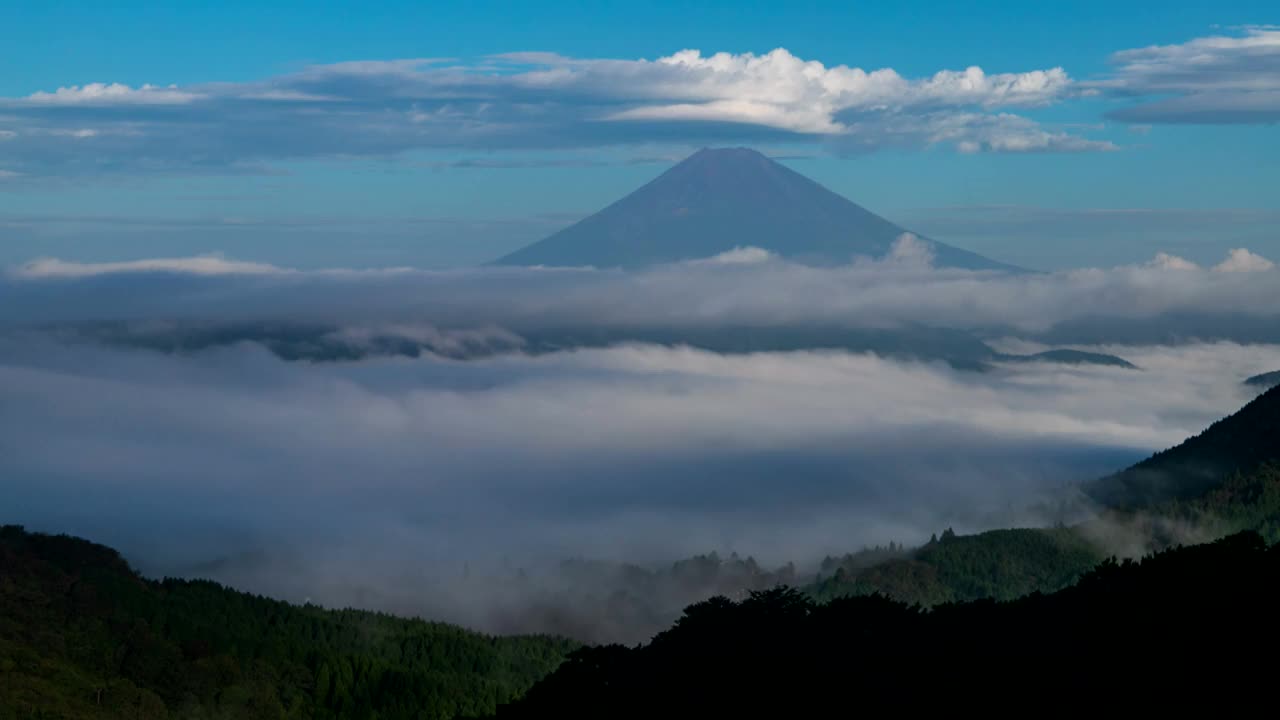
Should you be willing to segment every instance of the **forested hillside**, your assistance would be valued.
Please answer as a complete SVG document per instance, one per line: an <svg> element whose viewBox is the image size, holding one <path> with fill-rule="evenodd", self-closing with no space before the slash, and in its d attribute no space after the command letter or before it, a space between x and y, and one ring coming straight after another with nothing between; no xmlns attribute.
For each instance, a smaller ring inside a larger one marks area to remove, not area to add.
<svg viewBox="0 0 1280 720"><path fill-rule="evenodd" d="M1219 535L1246 530L1256 531L1271 543L1280 541L1280 462L1271 461L1258 466L1247 472L1235 472L1202 496L1191 500L1172 500L1158 507L1158 516L1187 524L1209 535Z"/></svg>
<svg viewBox="0 0 1280 720"><path fill-rule="evenodd" d="M740 603L718 598L689 607L676 625L643 647L604 646L581 649L522 700L499 711L499 717L718 717L778 715L789 717L844 716L876 711L942 710L1034 714L1135 705L1152 712L1210 698L1222 706L1266 697L1271 686L1260 677L1269 668L1262 656L1280 640L1280 616L1274 610L1273 594L1280 567L1280 550L1268 547L1259 535L1245 532L1211 544L1167 550L1138 562L1107 561L1064 590L1005 602L987 601L940 605L929 612L876 595L815 602L800 592L784 588L756 593Z"/></svg>
<svg viewBox="0 0 1280 720"><path fill-rule="evenodd" d="M647 641L657 632L668 627L687 605L715 595L742 597L749 591L767 589L782 584L797 584L797 571L791 563L772 569L763 567L752 557L742 558L735 554L723 557L713 552L687 558L663 567L645 567L641 565L576 558L562 562L551 582L524 581L511 583L512 594L523 600L497 619L497 631L534 629L540 632L568 636L587 643L611 642L636 643Z"/></svg>
<svg viewBox="0 0 1280 720"><path fill-rule="evenodd" d="M328 611L312 606L300 607L239 592L206 581L149 581L138 576L114 550L75 538L28 533L16 526L0 527L0 719L17 718L443 718L491 713L498 703L509 701L556 667L575 643L553 637L489 637L447 625L359 611Z"/></svg>
<svg viewBox="0 0 1280 720"><path fill-rule="evenodd" d="M1122 510L1149 509L1171 501L1189 501L1201 498L1237 474L1249 474L1267 462L1280 462L1280 387L1274 387L1256 398L1236 413L1215 423L1203 432L1173 448L1157 453L1150 458L1123 471L1091 483L1085 490L1104 506Z"/></svg>
<svg viewBox="0 0 1280 720"><path fill-rule="evenodd" d="M880 594L899 601L926 606L987 598L1008 600L1037 591L1052 591L1067 586L1104 559L1105 553L1078 528L1050 528L1046 529L1006 529L965 536L957 535L949 530L920 548L900 551L875 563L859 565L859 556L853 555L834 565L834 573L820 579L808 589L815 600L827 600L842 596Z"/></svg>
<svg viewBox="0 0 1280 720"><path fill-rule="evenodd" d="M1119 548L1115 535L1125 535L1127 543L1149 548L1160 548L1189 540L1204 540L1246 530L1258 531L1268 542L1280 541L1280 387L1264 393L1236 413L1216 423L1197 436L1125 470L1085 485L1086 492L1102 504L1100 516L1075 527L1007 529L960 537L949 531L916 549L880 549L826 561L821 578L807 589L815 600L876 593L908 603L925 606L987 598L1008 600L1034 592L1051 592L1067 586Z"/></svg>

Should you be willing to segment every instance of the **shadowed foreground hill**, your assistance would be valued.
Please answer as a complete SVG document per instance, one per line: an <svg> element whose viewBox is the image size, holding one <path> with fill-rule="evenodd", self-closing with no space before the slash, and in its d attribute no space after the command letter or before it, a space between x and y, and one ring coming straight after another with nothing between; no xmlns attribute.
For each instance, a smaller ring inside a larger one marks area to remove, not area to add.
<svg viewBox="0 0 1280 720"><path fill-rule="evenodd" d="M809 717L852 716L874 711L1016 712L1019 716L1135 705L1152 712L1212 699L1218 712L1269 696L1269 663L1261 657L1280 640L1280 615L1274 611L1274 591L1280 572L1280 550L1268 548L1257 534L1244 533L1210 544L1166 551L1138 562L1108 562L1082 577L1076 585L1051 595L1036 594L1010 602L985 601L941 606L927 612L877 596L845 598L819 605L790 588L761 592L738 604L719 597L690 607L676 625L643 647L604 646L581 649L520 701L499 711L498 717L709 717L760 716Z"/></svg>
<svg viewBox="0 0 1280 720"><path fill-rule="evenodd" d="M0 720L12 718L445 718L492 713L498 703L510 701L557 666L574 643L550 637L489 637L447 625L365 612L300 607L227 589L208 581L148 581L136 575L114 550L75 538L27 533L19 527L0 527Z"/></svg>

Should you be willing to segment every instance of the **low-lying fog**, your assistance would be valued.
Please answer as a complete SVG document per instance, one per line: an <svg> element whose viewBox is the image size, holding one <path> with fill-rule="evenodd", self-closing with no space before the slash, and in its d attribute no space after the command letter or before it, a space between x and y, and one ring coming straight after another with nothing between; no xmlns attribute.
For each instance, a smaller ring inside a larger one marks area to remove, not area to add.
<svg viewBox="0 0 1280 720"><path fill-rule="evenodd" d="M254 342L233 342L179 354L104 343L76 330L83 323L118 320L163 329L193 322L334 322L358 339L362 329L388 326L498 333L548 317L587 325L813 321L884 326L913 322L979 333L1000 352L1039 352L1053 327L1088 317L1171 323L1183 316L1258 319L1280 307L1280 283L1274 268L1242 273L1164 265L1017 277L866 263L821 271L758 258L748 263L694 263L633 275L589 271L489 270L448 273L299 273L213 261L214 274L183 264L163 267L32 265L0 278L0 521L80 535L120 548L144 573L205 576L282 598L410 612L496 630L524 629L509 614L564 558L579 557L659 565L709 550L811 568L823 556L877 543L921 541L946 526L967 530L1047 521L1063 487L1116 469L1193 434L1251 399L1244 377L1280 368L1280 345L1199 339L1188 330L1177 344L1074 346L1121 357L1138 367L996 362L986 371L832 350L725 354L640 343L529 354L517 351L465 360L375 355L338 362L287 361Z"/></svg>

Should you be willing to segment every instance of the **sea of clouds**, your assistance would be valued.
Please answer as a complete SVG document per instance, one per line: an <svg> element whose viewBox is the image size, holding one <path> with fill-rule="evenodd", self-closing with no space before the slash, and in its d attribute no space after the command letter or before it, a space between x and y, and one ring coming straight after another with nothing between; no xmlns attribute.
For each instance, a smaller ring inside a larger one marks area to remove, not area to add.
<svg viewBox="0 0 1280 720"><path fill-rule="evenodd" d="M45 259L0 276L0 495L5 522L82 535L119 547L148 574L202 575L290 599L395 609L492 628L492 604L512 600L457 579L537 569L573 555L657 565L711 549L802 565L868 544L919 541L948 525L961 530L1047 522L1046 510L1071 484L1107 473L1194 434L1251 399L1244 377L1280 368L1280 344L1228 336L1241 317L1252 332L1280 307L1280 273L1258 256L1236 254L1214 269L1163 258L1144 266L1012 275L936 269L911 252L836 268L804 268L757 251L732 256L628 274L590 269L395 270L303 272L213 258L93 266ZM1140 368L998 362L982 373L942 364L828 350L720 354L684 347L634 343L529 354L520 351L516 329L541 326L823 325L882 328L918 324L977 332L1002 352L1038 352L1056 327L1120 321L1174 328L1187 319L1175 342L1098 342L1076 347L1119 355ZM376 331L423 337L505 337L513 351L479 358L372 356L336 362L288 361L249 341L174 353L104 343L77 329L92 323L127 323L161 331L214 322L332 322L354 343Z"/></svg>

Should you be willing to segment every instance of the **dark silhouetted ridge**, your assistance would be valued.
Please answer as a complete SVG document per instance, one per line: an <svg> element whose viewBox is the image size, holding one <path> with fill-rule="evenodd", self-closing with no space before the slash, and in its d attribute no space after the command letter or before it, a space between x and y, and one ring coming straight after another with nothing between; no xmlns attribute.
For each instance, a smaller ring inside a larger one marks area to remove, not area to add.
<svg viewBox="0 0 1280 720"><path fill-rule="evenodd" d="M581 648L517 702L499 709L498 718L574 718L737 717L836 718L909 713L1023 716L1050 707L1055 714L1096 712L1102 706L1162 714L1204 702L1231 716L1271 697L1270 666L1257 660L1256 649L1272 647L1280 640L1280 616L1275 612L1272 585L1280 564L1280 548L1269 547L1256 533L1241 533L1207 545L1177 548L1133 562L1107 561L1083 575L1077 583L1052 594L1033 594L1012 601L957 603L925 611L877 595L840 598L821 604L787 587L753 593L738 602L721 597L690 606L675 624L645 645Z"/></svg>

